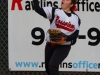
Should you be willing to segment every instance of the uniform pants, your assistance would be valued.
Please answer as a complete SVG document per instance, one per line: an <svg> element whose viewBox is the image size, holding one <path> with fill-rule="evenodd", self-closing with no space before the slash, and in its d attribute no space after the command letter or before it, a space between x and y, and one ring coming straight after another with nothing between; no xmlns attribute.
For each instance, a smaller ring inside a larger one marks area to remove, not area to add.
<svg viewBox="0 0 100 75"><path fill-rule="evenodd" d="M46 73L49 75L59 75L59 66L62 62L68 55L71 48L71 45L52 45L51 43L47 43L45 47L45 65Z"/></svg>

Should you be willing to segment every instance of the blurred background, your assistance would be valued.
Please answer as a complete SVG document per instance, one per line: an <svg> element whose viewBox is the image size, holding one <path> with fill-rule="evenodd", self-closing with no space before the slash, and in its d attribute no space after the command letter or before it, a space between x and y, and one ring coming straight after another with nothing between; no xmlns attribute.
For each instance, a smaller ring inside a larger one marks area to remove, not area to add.
<svg viewBox="0 0 100 75"><path fill-rule="evenodd" d="M15 71L9 71L8 66L9 62L8 64L8 0L0 0L0 75L46 75L46 73L41 71L19 71L21 72ZM100 75L100 73L98 72L62 72L61 70L60 75Z"/></svg>

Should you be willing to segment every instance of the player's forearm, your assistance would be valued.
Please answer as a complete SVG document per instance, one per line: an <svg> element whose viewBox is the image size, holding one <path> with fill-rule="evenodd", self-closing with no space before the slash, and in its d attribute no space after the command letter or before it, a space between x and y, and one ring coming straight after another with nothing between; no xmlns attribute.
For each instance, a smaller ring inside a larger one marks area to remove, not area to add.
<svg viewBox="0 0 100 75"><path fill-rule="evenodd" d="M39 1L37 0L33 0L34 6L34 10L40 15L44 17L47 17L45 11L44 13L43 7L42 9L39 5Z"/></svg>
<svg viewBox="0 0 100 75"><path fill-rule="evenodd" d="M68 36L67 37L66 41L71 41L75 39L77 39L79 32L79 30L76 30L74 33Z"/></svg>

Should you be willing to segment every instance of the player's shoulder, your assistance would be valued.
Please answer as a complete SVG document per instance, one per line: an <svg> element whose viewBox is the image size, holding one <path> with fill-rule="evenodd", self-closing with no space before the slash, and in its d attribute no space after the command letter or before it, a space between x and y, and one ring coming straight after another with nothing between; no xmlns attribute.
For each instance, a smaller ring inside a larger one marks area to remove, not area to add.
<svg viewBox="0 0 100 75"><path fill-rule="evenodd" d="M81 18L78 16L79 15L74 12L71 13L79 19Z"/></svg>
<svg viewBox="0 0 100 75"><path fill-rule="evenodd" d="M74 12L71 13L78 19L79 26L81 24L81 20L79 16Z"/></svg>

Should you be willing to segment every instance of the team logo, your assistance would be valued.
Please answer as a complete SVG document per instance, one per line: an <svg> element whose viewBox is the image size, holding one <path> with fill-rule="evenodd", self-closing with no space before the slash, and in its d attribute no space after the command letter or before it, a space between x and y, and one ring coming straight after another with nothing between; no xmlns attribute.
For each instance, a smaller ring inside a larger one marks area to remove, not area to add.
<svg viewBox="0 0 100 75"><path fill-rule="evenodd" d="M56 28L60 28L71 32L74 31L75 27L74 25L69 22L62 21L58 18L60 17L58 15L56 18L55 25L58 27Z"/></svg>

